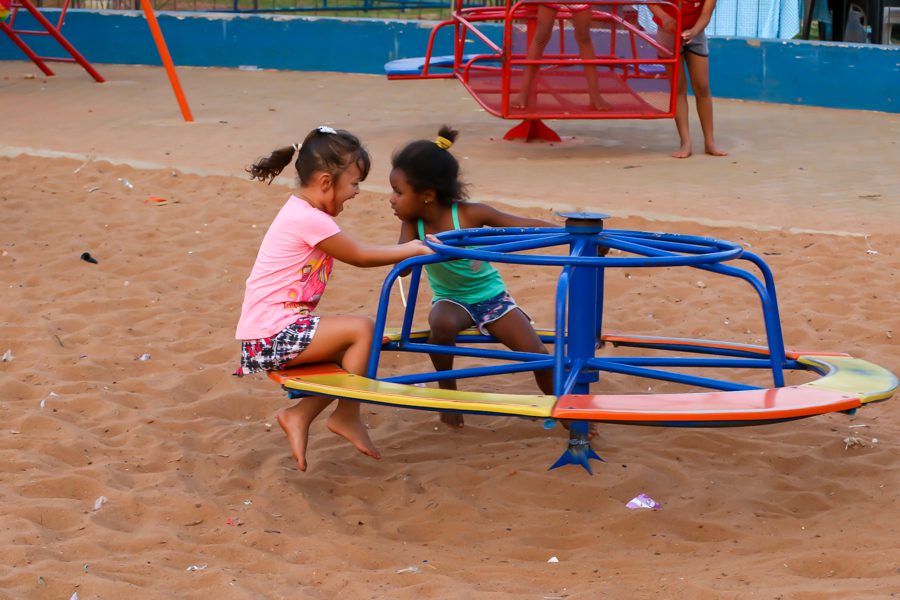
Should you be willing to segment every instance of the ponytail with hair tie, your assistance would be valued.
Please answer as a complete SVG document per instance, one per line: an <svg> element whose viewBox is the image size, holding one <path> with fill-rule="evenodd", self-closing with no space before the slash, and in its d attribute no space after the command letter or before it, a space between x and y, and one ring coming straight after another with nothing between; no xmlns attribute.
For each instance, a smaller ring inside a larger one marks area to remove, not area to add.
<svg viewBox="0 0 900 600"><path fill-rule="evenodd" d="M434 191L436 203L448 207L467 198L466 185L459 177L460 166L454 154L449 151L458 137L458 131L444 124L439 129L435 138L414 140L392 155L392 167L405 175L407 182L413 190L420 193L430 190Z"/></svg>
<svg viewBox="0 0 900 600"><path fill-rule="evenodd" d="M309 184L316 172L325 172L336 178L354 163L359 169L361 181L368 175L371 164L369 155L357 137L345 130L337 130L327 125L320 125L311 131L302 142L277 149L268 156L260 158L246 169L251 178L270 183L293 161L301 186Z"/></svg>
<svg viewBox="0 0 900 600"><path fill-rule="evenodd" d="M443 150L448 150L453 146L453 141L441 135L440 135L433 141L437 146Z"/></svg>

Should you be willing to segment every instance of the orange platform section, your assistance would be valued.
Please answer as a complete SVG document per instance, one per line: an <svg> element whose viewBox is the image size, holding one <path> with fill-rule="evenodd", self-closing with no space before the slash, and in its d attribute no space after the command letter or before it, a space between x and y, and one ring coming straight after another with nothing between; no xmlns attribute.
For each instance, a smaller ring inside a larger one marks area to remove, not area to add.
<svg viewBox="0 0 900 600"><path fill-rule="evenodd" d="M785 387L762 390L645 395L567 395L560 398L552 416L561 419L615 421L751 421L789 419L853 409L862 405L860 399L852 395L826 390L803 387Z"/></svg>

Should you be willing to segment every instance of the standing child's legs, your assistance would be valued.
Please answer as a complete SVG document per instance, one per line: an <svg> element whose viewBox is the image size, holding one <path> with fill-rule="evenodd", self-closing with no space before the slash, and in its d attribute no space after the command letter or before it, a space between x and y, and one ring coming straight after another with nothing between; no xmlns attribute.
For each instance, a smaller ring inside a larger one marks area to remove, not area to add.
<svg viewBox="0 0 900 600"><path fill-rule="evenodd" d="M546 46L550 40L555 22L556 9L543 5L538 5L534 36L527 50L526 59L535 60L542 57ZM518 95L512 103L512 107L522 109L527 107L534 79L540 65L526 65L523 76L523 81Z"/></svg>
<svg viewBox="0 0 900 600"><path fill-rule="evenodd" d="M676 101L675 122L680 141L680 148L670 156L677 158L687 158L691 156L692 152L692 147L689 128L689 109L687 97L687 79L684 72L687 68L686 61L683 61L679 72L676 90Z"/></svg>
<svg viewBox="0 0 900 600"><path fill-rule="evenodd" d="M597 58L591 38L592 10L590 8L583 10L572 13L573 31L575 40L579 48L579 52L582 59L593 60ZM596 110L608 110L613 107L600 96L596 65L584 65L584 70L592 106Z"/></svg>
<svg viewBox="0 0 900 600"><path fill-rule="evenodd" d="M689 128L689 109L687 97L687 81L685 73L688 63L683 57L679 66L675 94L675 123L680 142L680 148L670 156L677 158L686 158L691 156L692 150ZM656 34L657 42L664 48L668 50L669 54L658 52L659 58L670 58L674 52L676 39L672 31L666 30L661 25ZM675 66L667 64L666 69L670 80L673 67Z"/></svg>
<svg viewBox="0 0 900 600"><path fill-rule="evenodd" d="M709 81L708 56L702 56L687 51L685 58L691 78L691 82L695 97L696 107L704 138L705 153L716 156L726 156L727 152L719 149L715 143L713 127L713 107Z"/></svg>
<svg viewBox="0 0 900 600"><path fill-rule="evenodd" d="M427 343L448 346L455 346L457 335L463 330L473 325L472 317L461 307L453 302L445 301L438 301L433 306L429 316L430 335ZM438 354L432 354L430 357L436 371L452 370L454 357L450 355ZM453 427L462 427L464 423L463 415L456 413L449 413L443 412L440 417L442 422ZM438 382L440 388L453 390L457 389L456 380L442 380Z"/></svg>
<svg viewBox="0 0 900 600"><path fill-rule="evenodd" d="M347 372L359 375L365 374L374 328L372 321L364 317L342 316L338 317L321 317L313 339L300 355L286 364L286 368L316 362L337 361ZM306 471L306 454L309 427L313 420L333 401L332 397L312 396L300 400L296 405L279 411L277 415L278 422L286 434L294 457L301 471ZM340 400L337 407L327 421L329 430L347 439L362 453L377 459L381 456L372 442L360 417L360 406L358 402L347 400Z"/></svg>

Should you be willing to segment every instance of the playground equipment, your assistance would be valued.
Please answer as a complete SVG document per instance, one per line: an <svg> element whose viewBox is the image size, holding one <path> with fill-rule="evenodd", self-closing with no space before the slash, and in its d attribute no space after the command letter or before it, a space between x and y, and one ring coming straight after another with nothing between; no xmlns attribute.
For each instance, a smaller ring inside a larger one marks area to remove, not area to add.
<svg viewBox="0 0 900 600"><path fill-rule="evenodd" d="M56 24L51 23L29 0L3 0L9 12L9 23L0 18L0 28L19 49L23 51L34 64L47 76L55 76L53 71L46 62L59 62L78 63L98 82L104 82L103 78L61 33L61 29L69 6L69 0L65 0L61 6ZM47 36L52 38L64 49L68 56L62 57L40 56L24 41L23 36ZM23 8L39 25L41 29L28 29L16 28L17 17Z"/></svg>
<svg viewBox="0 0 900 600"><path fill-rule="evenodd" d="M381 291L374 335L384 343L372 349L366 377L349 374L333 364L312 364L268 374L294 397L317 394L413 409L571 420L568 449L550 468L578 463L591 473L590 458L599 459L589 444L588 422L694 427L754 425L797 419L835 411L852 412L862 405L891 397L900 383L887 369L842 353L785 350L772 272L760 257L731 242L687 235L603 229L604 214L570 213L563 229L512 228L459 230L440 234L435 256L411 258L397 265L386 277ZM422 265L458 258L562 268L557 281L554 330L538 332L544 342L554 344L551 356L473 346L497 341L474 330L463 332L453 347L427 344L428 332L412 330ZM719 341L608 333L603 330L604 284L606 268L690 267L735 278L751 286L760 300L767 339L765 346ZM553 396L487 393L419 387L415 384L552 368L555 388ZM446 354L507 363L377 378L382 351ZM714 391L650 395L615 395L591 393L590 386L605 372L673 382ZM400 330L386 332L386 321L394 282L405 269L412 269L408 300ZM690 369L765 369L772 375L770 389L737 381L681 372ZM649 349L655 352L632 356L596 355L600 343L622 348ZM809 371L822 377L799 385L785 385L785 370ZM568 255L520 253L568 245ZM603 247L618 250L622 256L601 256Z"/></svg>
<svg viewBox="0 0 900 600"><path fill-rule="evenodd" d="M105 82L104 78L93 67L62 34L61 30L69 7L69 0L64 0L59 10L57 24L53 24L32 4L31 0L0 0L0 28L11 40L46 76L55 76L53 71L46 62L77 62L99 83ZM194 120L182 89L164 38L160 29L150 0L140 0L141 6L183 117L184 121L189 122ZM22 36L48 36L55 40L67 53L68 57L40 56L23 40ZM40 28L24 29L15 25L20 9L24 9ZM9 11L9 23L5 22L6 15L2 14L5 9Z"/></svg>
<svg viewBox="0 0 900 600"><path fill-rule="evenodd" d="M488 113L506 119L522 119L521 123L506 133L505 139L539 139L559 141L559 136L543 123L541 119L597 119L674 118L676 89L680 64L680 36L675 36L675 47L665 47L638 24L638 9L649 15L650 6L673 7L679 32L682 18L676 4L665 0L560 2L550 5L558 8L553 35L541 56L528 58L528 49L538 29L537 13L542 4L517 0L506 0L505 5L465 7L462 0L455 0L450 18L436 25L430 35L425 57L394 60L385 66L389 79L419 79L456 78ZM584 58L572 19L586 7L591 11L590 40L594 58ZM435 56L434 49L441 32L452 33L453 55ZM529 69L536 74L529 90L523 90ZM590 96L599 91L602 107Z"/></svg>

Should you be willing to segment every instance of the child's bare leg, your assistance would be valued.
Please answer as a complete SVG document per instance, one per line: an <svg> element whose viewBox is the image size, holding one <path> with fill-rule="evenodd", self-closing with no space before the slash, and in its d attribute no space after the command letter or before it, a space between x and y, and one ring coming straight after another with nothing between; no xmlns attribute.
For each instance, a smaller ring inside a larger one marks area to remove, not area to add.
<svg viewBox="0 0 900 600"><path fill-rule="evenodd" d="M429 325L431 332L427 343L448 346L455 346L458 333L473 324L471 317L466 311L452 302L440 301L435 303L429 315ZM452 370L454 356L439 354L431 354L431 359L436 371ZM460 428L464 426L463 414L457 413L441 412L440 419L443 423L451 427ZM457 390L456 380L449 379L439 381L438 384L441 389Z"/></svg>
<svg viewBox="0 0 900 600"><path fill-rule="evenodd" d="M360 375L365 374L374 330L373 322L369 318L350 316L321 317L315 336L307 348L285 366L330 361L340 361L341 366L350 373ZM335 411L328 420L328 426L331 431L346 438L362 453L375 458L380 456L360 418L358 402L340 401ZM288 434L293 453L300 449L305 452L307 432L311 421L330 403L330 398L316 411L310 411L311 417L304 425L301 415L287 412L297 408L304 408L304 403L311 399L306 399L294 407L281 412L294 433L294 439L279 417L279 422ZM301 469L305 471L305 457Z"/></svg>
<svg viewBox="0 0 900 600"><path fill-rule="evenodd" d="M727 156L727 152L719 148L716 144L713 131L713 105L709 82L708 63L708 57L701 56L688 52L686 56L696 103L697 111L704 138L705 153L715 156Z"/></svg>
<svg viewBox="0 0 900 600"><path fill-rule="evenodd" d="M306 397L292 407L281 409L276 415L279 424L287 436L292 454L302 472L307 470L306 454L309 428L313 420L331 403L333 399L320 396Z"/></svg>
<svg viewBox="0 0 900 600"><path fill-rule="evenodd" d="M689 129L689 108L687 98L687 88L686 77L684 72L687 67L683 65L679 72L677 87L675 122L677 131L680 139L680 148L670 156L682 159L692 156L692 147Z"/></svg>
<svg viewBox="0 0 900 600"><path fill-rule="evenodd" d="M597 58L593 45L591 37L592 11L588 9L575 12L572 16L575 40L578 45L580 57L587 60L593 60ZM595 65L585 65L584 70L592 106L596 110L609 110L613 108L600 94L597 76L597 70Z"/></svg>
<svg viewBox="0 0 900 600"><path fill-rule="evenodd" d="M546 46L551 37L555 21L556 9L541 5L537 9L535 33L526 53L527 60L535 60L542 57ZM511 102L512 108L523 109L527 107L534 79L540 65L527 65L524 70L522 85L518 94Z"/></svg>

